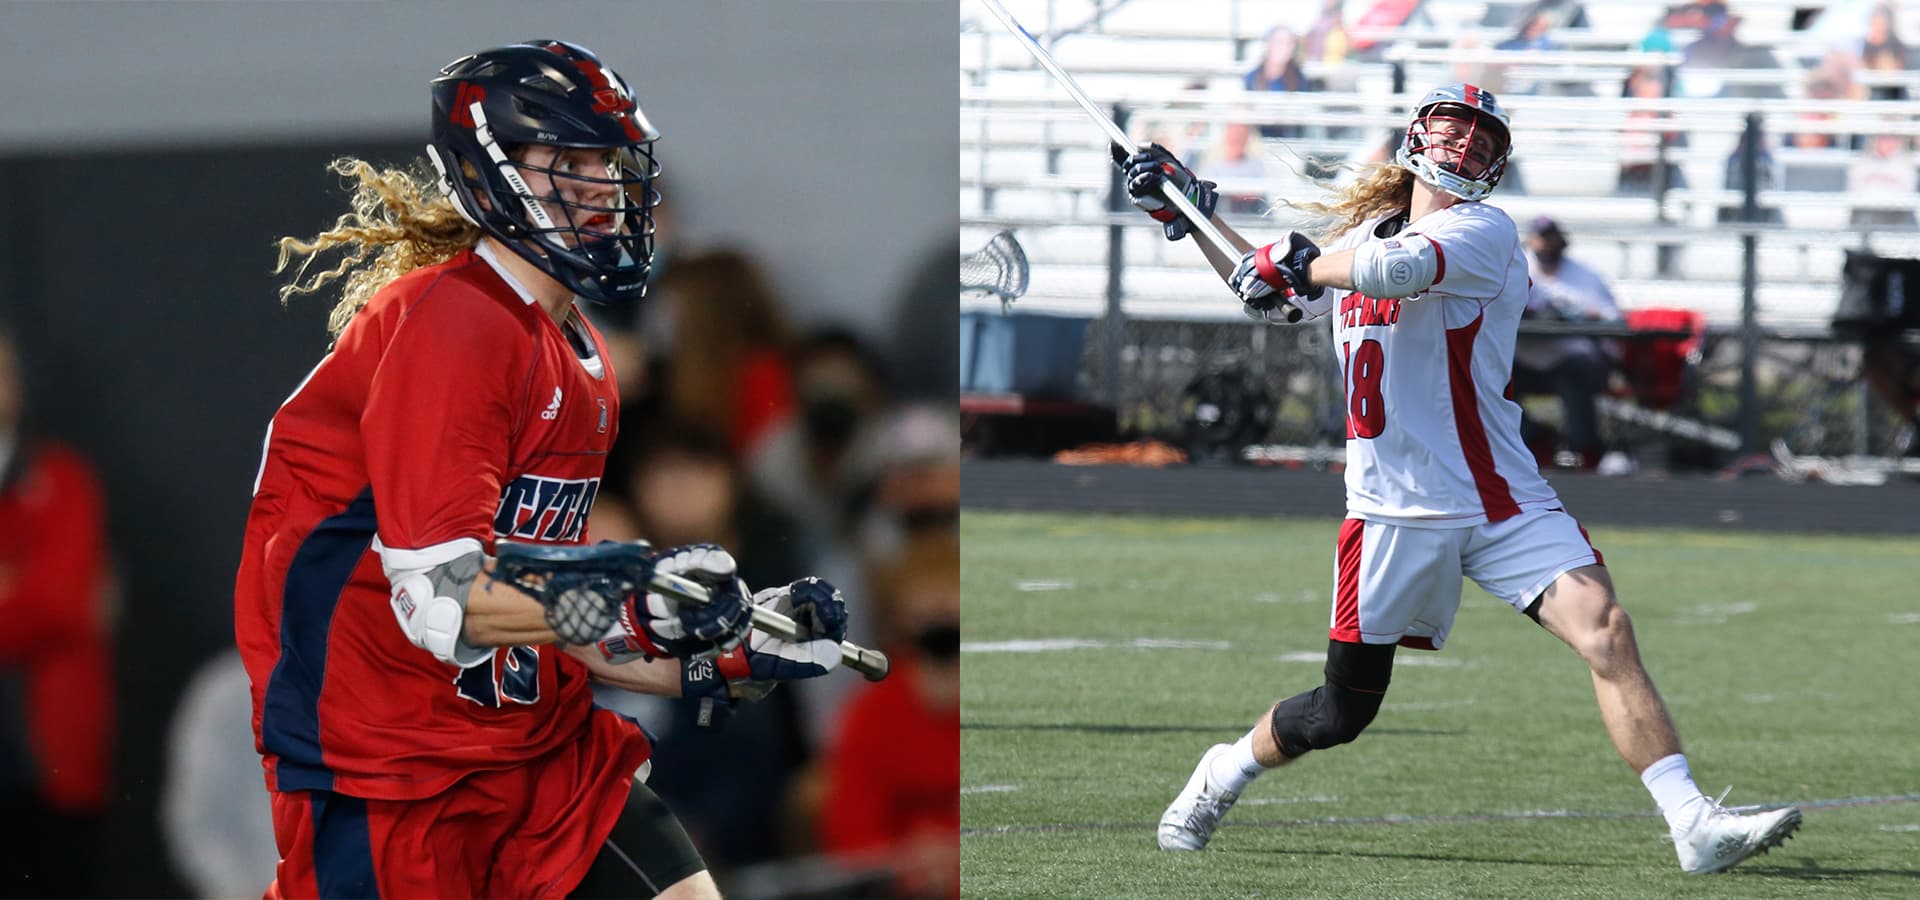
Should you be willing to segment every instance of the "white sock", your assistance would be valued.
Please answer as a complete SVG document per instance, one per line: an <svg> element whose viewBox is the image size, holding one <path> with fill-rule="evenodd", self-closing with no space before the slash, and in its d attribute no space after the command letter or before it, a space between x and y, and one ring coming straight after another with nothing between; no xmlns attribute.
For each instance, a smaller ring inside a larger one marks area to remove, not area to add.
<svg viewBox="0 0 1920 900"><path fill-rule="evenodd" d="M1231 750L1214 758L1210 765L1209 780L1216 786L1236 795L1242 792L1249 783L1266 770L1254 759L1252 731L1233 744Z"/></svg>
<svg viewBox="0 0 1920 900"><path fill-rule="evenodd" d="M1706 800L1693 781L1684 754L1676 753L1658 760L1642 772L1640 776L1669 825L1670 831L1677 835L1693 823L1695 812L1692 804Z"/></svg>

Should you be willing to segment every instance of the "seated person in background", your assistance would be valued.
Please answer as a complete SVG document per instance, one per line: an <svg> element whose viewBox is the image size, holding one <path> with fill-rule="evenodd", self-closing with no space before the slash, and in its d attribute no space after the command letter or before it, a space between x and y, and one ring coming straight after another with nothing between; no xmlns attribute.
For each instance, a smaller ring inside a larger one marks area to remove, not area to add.
<svg viewBox="0 0 1920 900"><path fill-rule="evenodd" d="M1243 83L1247 91L1290 92L1309 92L1321 90L1321 86L1310 81L1302 69L1303 49L1297 35L1292 30L1282 26L1275 26L1268 33L1263 54L1257 66L1246 74ZM1302 129L1298 126L1270 124L1261 126L1261 135L1271 138L1296 138L1302 136Z"/></svg>
<svg viewBox="0 0 1920 900"><path fill-rule="evenodd" d="M1920 172L1910 152L1910 138L1897 134L1878 134L1869 139L1865 151L1848 165L1846 187L1850 195L1876 198L1876 205L1856 207L1850 212L1850 224L1856 226L1891 226L1911 228L1917 223L1912 209L1913 194L1920 188Z"/></svg>
<svg viewBox="0 0 1920 900"><path fill-rule="evenodd" d="M1875 5L1869 16L1860 59L1861 68L1875 72L1904 72L1909 66L1909 50L1898 34L1894 19L1893 4L1883 2ZM1898 85L1874 85L1868 91L1869 99L1908 100L1906 88Z"/></svg>
<svg viewBox="0 0 1920 900"><path fill-rule="evenodd" d="M896 558L880 565L875 577L892 671L887 680L862 686L845 711L825 765L825 785L816 798L822 847L852 870L890 869L895 898L959 897L960 561L958 534L955 529L929 529L914 536Z"/></svg>
<svg viewBox="0 0 1920 900"><path fill-rule="evenodd" d="M1521 334L1514 354L1514 388L1516 393L1551 393L1559 396L1563 409L1562 445L1576 467L1588 470L1597 466L1603 453L1598 431L1595 397L1605 389L1618 354L1612 343L1585 336L1531 336ZM1543 216L1533 221L1526 239L1531 287L1525 318L1573 322L1619 322L1623 317L1604 278L1590 267L1566 257L1567 238L1556 220ZM1522 431L1538 431L1530 422Z"/></svg>
<svg viewBox="0 0 1920 900"><path fill-rule="evenodd" d="M1261 178L1266 175L1266 167L1259 154L1251 151L1253 129L1246 123L1234 122L1225 125L1213 151L1206 155L1205 161L1194 168L1204 178L1237 188L1249 181ZM1265 213L1268 207L1267 197L1259 190L1236 189L1222 192L1222 197L1228 210L1237 213Z"/></svg>
<svg viewBox="0 0 1920 900"><path fill-rule="evenodd" d="M1659 150L1663 135L1670 154L1665 169L1668 189L1686 189L1684 172L1673 159L1674 152L1687 147L1687 132L1676 128L1660 133L1655 122L1671 122L1671 116L1662 110L1647 108L1633 108L1626 115L1628 122L1621 134L1620 173L1615 193L1624 196L1650 196L1657 191L1656 177L1659 166ZM1630 72L1623 86L1623 97L1631 99L1658 100L1667 97L1666 85L1660 69L1652 67L1638 67Z"/></svg>

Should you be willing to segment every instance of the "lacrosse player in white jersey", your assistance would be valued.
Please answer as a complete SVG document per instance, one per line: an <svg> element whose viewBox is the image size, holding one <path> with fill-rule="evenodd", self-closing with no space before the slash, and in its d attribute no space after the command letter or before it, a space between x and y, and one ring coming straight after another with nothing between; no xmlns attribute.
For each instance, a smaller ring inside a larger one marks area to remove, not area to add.
<svg viewBox="0 0 1920 900"><path fill-rule="evenodd" d="M1505 171L1511 147L1509 119L1494 96L1467 83L1434 89L1418 104L1394 160L1371 166L1329 203L1301 205L1331 220L1325 250L1300 232L1257 248L1213 218L1242 255L1237 261L1203 244L1209 258L1255 319L1283 320L1295 308L1309 317L1333 316L1333 344L1343 367L1347 405L1347 516L1338 534L1326 683L1277 703L1237 743L1213 745L1159 822L1158 845L1169 850L1201 850L1245 787L1264 771L1356 738L1375 717L1388 686L1396 646L1440 650L1459 607L1463 574L1570 645L1589 664L1604 724L1619 754L1641 777L1667 821L1685 872L1717 872L1779 844L1801 824L1798 808L1736 812L1703 795L1695 785L1667 710L1641 662L1629 617L1616 600L1604 561L1545 480L1520 437L1521 408L1507 396L1519 320L1528 301L1528 271L1517 228L1505 212L1485 203ZM1212 219L1212 188L1157 145L1135 153L1115 152L1135 203L1164 224L1170 240L1184 236L1190 225L1160 200L1160 181L1170 181Z"/></svg>

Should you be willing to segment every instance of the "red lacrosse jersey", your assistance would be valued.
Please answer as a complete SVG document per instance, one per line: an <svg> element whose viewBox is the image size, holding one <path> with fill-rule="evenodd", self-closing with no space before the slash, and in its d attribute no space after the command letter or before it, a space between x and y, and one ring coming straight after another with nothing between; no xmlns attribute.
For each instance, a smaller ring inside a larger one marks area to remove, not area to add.
<svg viewBox="0 0 1920 900"><path fill-rule="evenodd" d="M618 420L616 383L599 334L578 314L560 326L481 249L403 276L379 291L270 421L236 581L236 641L251 678L254 727L270 790L323 789L366 798L405 800L434 795L470 771L510 768L584 734L591 701L587 668L553 646L500 648L484 663L461 670L412 645L396 620L385 569L423 569L493 545L496 539L581 544Z"/></svg>

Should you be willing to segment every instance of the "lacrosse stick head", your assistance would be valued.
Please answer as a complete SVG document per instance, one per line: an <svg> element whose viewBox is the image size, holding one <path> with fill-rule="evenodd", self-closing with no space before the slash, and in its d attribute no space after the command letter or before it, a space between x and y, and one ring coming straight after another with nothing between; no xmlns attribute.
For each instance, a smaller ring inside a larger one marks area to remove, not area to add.
<svg viewBox="0 0 1920 900"><path fill-rule="evenodd" d="M979 292L999 297L1003 314L1009 310L1012 302L1024 294L1028 287L1029 265L1023 249L1010 230L1004 230L994 235L982 248L961 257L960 274L960 292Z"/></svg>
<svg viewBox="0 0 1920 900"><path fill-rule="evenodd" d="M643 543L604 542L587 546L538 544L499 540L492 577L532 597L546 608L549 624L566 644L587 644L613 625L625 597L644 592L652 571L651 548Z"/></svg>

